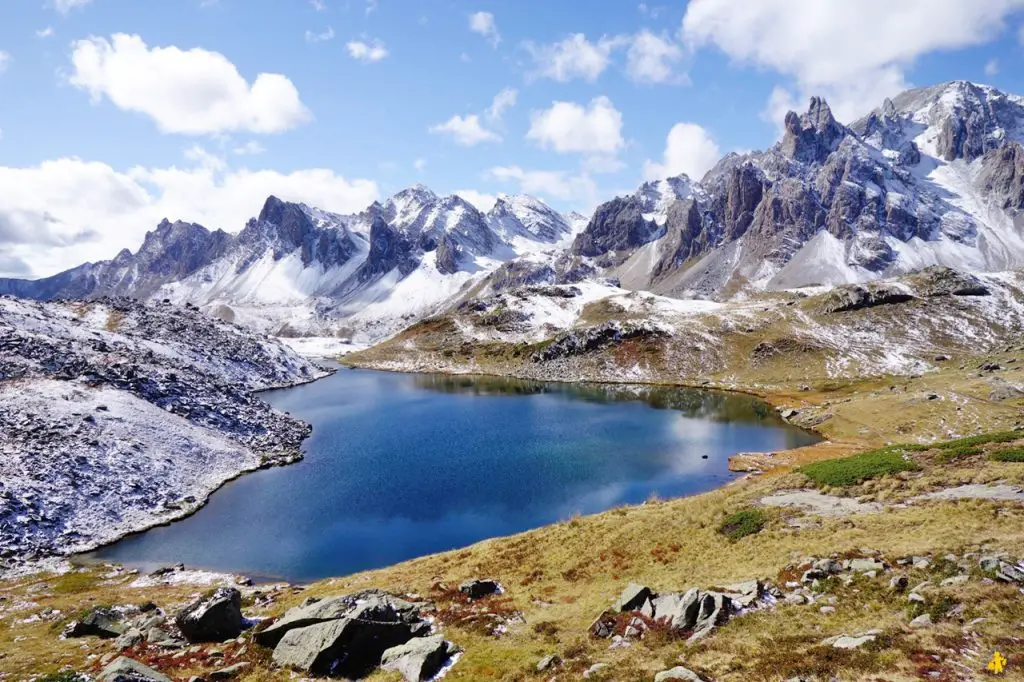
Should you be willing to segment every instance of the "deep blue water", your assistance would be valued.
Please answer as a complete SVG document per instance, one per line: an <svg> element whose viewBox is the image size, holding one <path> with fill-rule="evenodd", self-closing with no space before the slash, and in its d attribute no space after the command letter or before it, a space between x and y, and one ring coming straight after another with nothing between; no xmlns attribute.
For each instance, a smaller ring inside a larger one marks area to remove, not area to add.
<svg viewBox="0 0 1024 682"><path fill-rule="evenodd" d="M311 384L262 394L273 405L313 424L313 435L305 442L305 459L297 464L248 474L222 488L192 517L130 537L95 553L94 557L144 567L172 563L301 581L350 573L533 528L581 513L593 513L626 503L639 503L655 494L665 498L704 491L728 482L727 456L742 451L781 449L815 442L815 437L785 425L762 403L747 397L687 389L555 384L496 379L397 374L343 369L333 376Z"/></svg>

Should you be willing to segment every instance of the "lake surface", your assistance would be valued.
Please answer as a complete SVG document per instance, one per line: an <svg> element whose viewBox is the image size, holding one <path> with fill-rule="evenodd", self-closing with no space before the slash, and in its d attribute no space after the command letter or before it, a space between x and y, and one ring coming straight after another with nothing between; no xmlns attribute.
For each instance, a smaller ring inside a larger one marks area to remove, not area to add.
<svg viewBox="0 0 1024 682"><path fill-rule="evenodd" d="M817 437L786 425L763 403L743 396L675 388L556 384L502 379L399 374L343 369L331 377L306 385L262 394L273 405L313 424L313 435L304 443L305 459L297 464L248 474L218 490L206 506L187 519L135 535L95 552L92 557L145 568L171 563L299 581L346 574L444 550L629 503L640 503L654 494L666 498L705 491L728 482L727 457L741 451L772 450L814 443Z"/></svg>

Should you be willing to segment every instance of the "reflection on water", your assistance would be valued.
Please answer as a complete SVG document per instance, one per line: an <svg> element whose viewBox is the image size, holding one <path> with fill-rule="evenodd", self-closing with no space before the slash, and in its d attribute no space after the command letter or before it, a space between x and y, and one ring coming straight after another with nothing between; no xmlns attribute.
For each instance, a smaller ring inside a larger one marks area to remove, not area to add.
<svg viewBox="0 0 1024 682"><path fill-rule="evenodd" d="M189 565L301 580L349 573L528 529L581 513L592 513L622 504L642 502L652 494L669 497L700 492L728 482L727 457L739 451L782 449L811 443L815 437L785 425L763 403L748 397L700 390L641 386L556 384L485 377L393 374L345 369L324 381L263 394L275 406L312 423L315 431L305 445L306 459L296 465L248 474L218 491L204 508L190 518L128 538L96 553L99 558L147 566L182 561Z"/></svg>
<svg viewBox="0 0 1024 682"><path fill-rule="evenodd" d="M685 417L706 419L723 423L739 422L785 424L765 402L751 397L719 391L668 386L633 384L558 383L509 378L484 376L423 374L415 376L414 383L418 388L445 393L464 393L487 396L514 395L560 394L574 399L605 403L624 401L641 401L656 409L670 409L680 412Z"/></svg>

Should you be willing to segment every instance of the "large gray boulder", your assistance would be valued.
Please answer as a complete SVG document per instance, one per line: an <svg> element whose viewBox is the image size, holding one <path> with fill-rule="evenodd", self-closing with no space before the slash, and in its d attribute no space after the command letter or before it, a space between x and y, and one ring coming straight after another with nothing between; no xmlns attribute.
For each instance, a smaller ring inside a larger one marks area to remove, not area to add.
<svg viewBox="0 0 1024 682"><path fill-rule="evenodd" d="M74 621L65 628L64 635L70 638L93 636L107 639L120 637L125 628L119 622L119 616L112 610L105 608L94 608L84 617L80 620Z"/></svg>
<svg viewBox="0 0 1024 682"><path fill-rule="evenodd" d="M397 608L395 603L410 604L386 595L375 595L358 603L342 618L287 630L274 649L273 660L279 665L316 675L331 675L357 679L367 675L380 664L383 653L387 650L429 633L430 625L418 617L417 609Z"/></svg>
<svg viewBox="0 0 1024 682"><path fill-rule="evenodd" d="M384 652L381 659L381 668L385 670L399 671L408 682L420 682L431 679L437 675L444 666L458 650L456 646L444 639L443 635L438 634L432 636L414 639L406 643L389 649Z"/></svg>
<svg viewBox="0 0 1024 682"><path fill-rule="evenodd" d="M615 604L615 609L622 612L631 611L639 611L644 610L654 594L650 588L631 582L626 587L618 599Z"/></svg>
<svg viewBox="0 0 1024 682"><path fill-rule="evenodd" d="M241 633L245 626L241 611L241 594L236 588L217 588L211 596L197 600L184 609L176 616L175 621L183 636L190 642L219 642L235 638Z"/></svg>
<svg viewBox="0 0 1024 682"><path fill-rule="evenodd" d="M100 672L95 682L172 682L171 678L158 672L151 668L126 657L119 657Z"/></svg>
<svg viewBox="0 0 1024 682"><path fill-rule="evenodd" d="M459 588L461 592L473 600L499 593L502 589L500 584L496 580L490 579L476 579L462 584Z"/></svg>
<svg viewBox="0 0 1024 682"><path fill-rule="evenodd" d="M675 630L691 630L696 624L698 618L700 607L699 599L700 591L694 587L684 594L676 593L670 593L658 596L653 603L655 621L664 622L671 628Z"/></svg>
<svg viewBox="0 0 1024 682"><path fill-rule="evenodd" d="M276 646L288 631L324 622L341 619L359 613L374 611L384 620L393 621L413 622L417 619L421 605L399 599L379 590L368 590L351 595L330 597L302 606L289 609L285 615L260 632L256 633L255 638L258 644L272 648Z"/></svg>

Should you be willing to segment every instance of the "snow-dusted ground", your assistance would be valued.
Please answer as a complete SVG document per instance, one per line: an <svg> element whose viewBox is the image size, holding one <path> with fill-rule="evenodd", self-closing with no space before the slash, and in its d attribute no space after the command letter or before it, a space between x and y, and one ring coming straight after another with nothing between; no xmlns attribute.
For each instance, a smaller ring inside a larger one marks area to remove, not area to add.
<svg viewBox="0 0 1024 682"><path fill-rule="evenodd" d="M314 380L326 372L276 341L210 318L192 309L119 300L84 303L40 303L0 297L0 549L18 560L85 551L132 532L191 513L221 484L247 470L296 460L309 426L273 409L252 395L253 391Z"/></svg>

